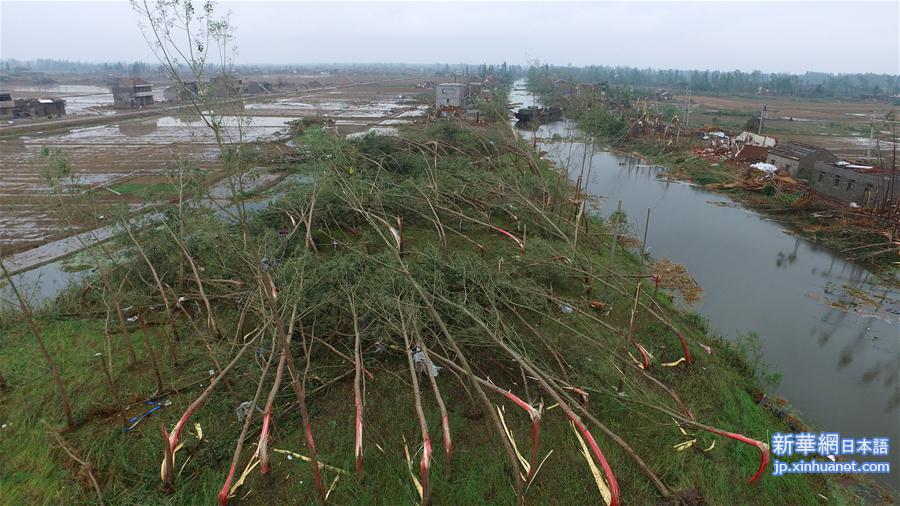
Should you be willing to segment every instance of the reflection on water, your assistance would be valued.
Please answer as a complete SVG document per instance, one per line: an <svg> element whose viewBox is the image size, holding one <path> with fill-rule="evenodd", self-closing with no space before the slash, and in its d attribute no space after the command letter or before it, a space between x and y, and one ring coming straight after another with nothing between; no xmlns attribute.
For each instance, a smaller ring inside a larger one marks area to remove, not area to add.
<svg viewBox="0 0 900 506"><path fill-rule="evenodd" d="M705 297L695 309L710 321L712 329L732 339L756 331L768 366L784 376L776 392L786 397L814 426L856 437L887 436L900 441L900 331L897 323L900 312L900 292L884 287L868 290L872 275L860 265L845 261L828 250L792 235L777 223L745 209L728 198L685 183L659 180L662 168L650 166L640 160L564 140L581 135L570 122L560 121L537 128L538 147L561 167L567 167L573 181L581 173L582 159L587 159L588 192L601 199L600 214L609 217L620 199L634 235L641 236L648 207L652 213L647 246L655 258L667 257L686 266L704 289ZM514 90L509 100L529 105L529 94ZM900 466L900 452L891 450L894 466ZM891 483L898 487L900 473L894 473ZM565 141L549 142L555 133ZM531 141L531 131L519 134Z"/></svg>
<svg viewBox="0 0 900 506"><path fill-rule="evenodd" d="M55 297L71 285L77 283L89 275L91 271L68 272L64 267L64 262L60 261L41 266L12 276L13 282L31 304L40 304L44 301ZM11 289L6 282L0 276L0 309L11 307L18 307L18 303Z"/></svg>
<svg viewBox="0 0 900 506"><path fill-rule="evenodd" d="M129 121L122 122L118 126L119 132L126 137L138 137L152 134L158 130L158 120L154 119L149 120Z"/></svg>
<svg viewBox="0 0 900 506"><path fill-rule="evenodd" d="M58 133L20 137L27 144L53 145L58 146L98 144L104 145L155 144L169 144L175 142L191 142L201 144L213 144L216 137L197 114L181 114L177 116L163 116L155 119L129 120L114 124L72 128L65 133ZM287 122L297 119L290 117L266 116L240 116L229 115L217 117L221 122L221 131L225 142L250 142L273 136L288 129Z"/></svg>
<svg viewBox="0 0 900 506"><path fill-rule="evenodd" d="M793 250L789 251L779 251L776 256L776 260L775 263L778 268L785 268L795 263L797 259L798 250L799 248L801 239L798 238L795 242Z"/></svg>

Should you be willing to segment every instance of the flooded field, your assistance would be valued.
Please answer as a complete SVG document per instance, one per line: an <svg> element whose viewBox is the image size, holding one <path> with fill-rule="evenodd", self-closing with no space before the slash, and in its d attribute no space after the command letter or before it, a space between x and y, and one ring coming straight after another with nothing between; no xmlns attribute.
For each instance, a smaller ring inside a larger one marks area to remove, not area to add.
<svg viewBox="0 0 900 506"><path fill-rule="evenodd" d="M549 142L556 133L563 139L580 134L570 122L562 121L538 127L538 147L560 167L567 168L571 179L577 178L586 149L590 175L587 191L600 200L599 214L610 217L620 199L632 234L641 237L648 207L651 213L647 244L654 259L668 258L686 266L705 292L702 300L691 308L709 320L712 331L735 341L755 333L765 366L783 377L773 393L783 396L802 413L803 420L822 430L838 432L849 437L889 436L893 441L900 437L900 348L900 291L878 285L874 276L862 266L848 262L828 250L794 236L777 223L744 208L727 197L688 184L663 180L665 167L649 166L641 160L577 142ZM520 83L511 96L512 102L532 102ZM896 475L884 478L900 488ZM894 452L893 466L900 465ZM520 131L530 140L530 131Z"/></svg>
<svg viewBox="0 0 900 506"><path fill-rule="evenodd" d="M51 98L60 98L66 100L66 116L85 115L108 115L115 114L116 110L112 109L113 103L113 96L109 87L104 86L81 84L63 84L41 85L5 84L0 86L0 92L10 93L16 98L32 97ZM164 88L160 86L153 90L154 100L158 102L164 102Z"/></svg>
<svg viewBox="0 0 900 506"><path fill-rule="evenodd" d="M104 124L71 128L50 133L24 135L0 140L0 250L4 256L36 247L72 234L71 216L59 212L61 203L50 196L44 174L48 163L39 156L45 147L61 149L68 159L79 189L91 191L99 205L125 202L135 211L146 205L140 188L167 183L166 174L179 158L185 158L208 172L216 169L218 151L214 136L196 114L163 114L147 118L118 120L113 115ZM301 118L314 117L331 122L331 128L341 135L366 132L370 127L407 124L423 117L427 108L413 98L423 91L416 87L422 77L354 76L359 85L342 77L323 78L322 89L314 90L303 89L292 96L251 97L243 111L223 118L227 142L250 142L283 139L288 133L287 122ZM17 87L20 92L53 94L84 98L86 104L109 91L100 87L83 85L54 85L44 88ZM122 189L125 184L128 194L118 194L100 188Z"/></svg>

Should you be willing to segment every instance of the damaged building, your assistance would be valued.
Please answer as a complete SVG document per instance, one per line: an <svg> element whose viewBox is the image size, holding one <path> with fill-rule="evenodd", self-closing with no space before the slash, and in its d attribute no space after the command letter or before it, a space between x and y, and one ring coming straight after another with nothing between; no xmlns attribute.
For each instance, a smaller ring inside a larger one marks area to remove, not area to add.
<svg viewBox="0 0 900 506"><path fill-rule="evenodd" d="M769 148L766 162L788 172L793 176L808 179L812 174L816 162L834 162L838 161L837 157L824 148L797 142L784 142Z"/></svg>
<svg viewBox="0 0 900 506"><path fill-rule="evenodd" d="M0 118L10 118L14 116L14 111L15 105L12 99L11 94L7 93L0 93Z"/></svg>
<svg viewBox="0 0 900 506"><path fill-rule="evenodd" d="M760 135L748 131L744 131L733 137L732 141L735 145L740 146L745 145L760 146L768 148L773 147L777 144L777 140L775 137Z"/></svg>
<svg viewBox="0 0 900 506"><path fill-rule="evenodd" d="M768 157L768 148L764 146L760 146L748 144L744 144L740 149L735 156L736 161L748 163L765 162Z"/></svg>
<svg viewBox="0 0 900 506"><path fill-rule="evenodd" d="M64 116L66 113L66 101L58 98L21 98L13 100L9 94L0 94L0 117L11 118L27 118L44 117L51 118Z"/></svg>
<svg viewBox="0 0 900 506"><path fill-rule="evenodd" d="M218 100L232 100L241 97L243 88L243 80L235 78L230 75L219 75L211 78L207 86L207 95Z"/></svg>
<svg viewBox="0 0 900 506"><path fill-rule="evenodd" d="M119 108L141 108L145 106L152 105L154 101L152 90L152 84L140 78L120 78L112 85L111 89L114 101L114 107Z"/></svg>
<svg viewBox="0 0 900 506"><path fill-rule="evenodd" d="M880 208L885 204L889 207L897 202L900 195L900 185L895 181L890 169L865 165L859 165L844 161L831 162L819 161L814 164L814 176L810 181L811 189L818 194L835 199L847 204L855 204L863 208Z"/></svg>
<svg viewBox="0 0 900 506"><path fill-rule="evenodd" d="M243 86L243 93L251 95L256 94L271 94L275 91L275 86L273 83L266 81L250 81Z"/></svg>
<svg viewBox="0 0 900 506"><path fill-rule="evenodd" d="M195 81L190 81L170 86L164 90L164 97L166 101L175 102L185 102L198 99L200 94L200 85Z"/></svg>

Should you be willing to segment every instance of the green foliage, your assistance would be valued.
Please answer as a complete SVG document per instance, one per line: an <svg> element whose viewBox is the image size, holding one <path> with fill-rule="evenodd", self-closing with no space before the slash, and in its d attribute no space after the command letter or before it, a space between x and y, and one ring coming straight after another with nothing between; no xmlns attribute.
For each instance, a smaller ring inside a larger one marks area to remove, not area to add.
<svg viewBox="0 0 900 506"><path fill-rule="evenodd" d="M598 106L583 113L580 117L578 122L579 128L593 135L608 139L616 139L623 136L627 131L628 127L626 122L623 117L610 111L607 107Z"/></svg>
<svg viewBox="0 0 900 506"><path fill-rule="evenodd" d="M672 407L670 395L643 382L629 367L621 345L630 320L635 278L604 275L608 266L607 225L594 217L575 248L571 204L547 206L546 202L572 202L571 189L555 189L556 174L504 131L472 131L448 120L400 138L369 137L349 142L303 131L311 158L295 172L315 176L314 184L296 184L246 220L201 206L165 210L165 225L135 231L137 241L174 301L197 316L178 315L179 341L173 339L149 268L132 242L121 238L122 256L109 264L107 286L125 286L118 300L142 308L152 323L149 350L160 359L173 404L124 438L93 353L110 348L130 417L139 414L155 388L149 354L139 353L137 368L128 368L122 347L128 338L141 351L142 334L104 336L104 303L117 295L99 283L67 308L98 317L42 324L74 393L76 415L86 423L65 436L94 466L110 503L210 503L221 485L241 426L234 418L235 401L220 388L192 418L176 461L176 491L169 497L156 491L161 448L158 424L171 427L209 379L209 351L227 363L248 331L262 329L253 349L228 377L239 401L251 399L260 378L260 364L278 345L273 313L283 320L299 308L290 352L298 365L310 361L307 401L321 461L348 471L336 485L332 501L343 504L403 504L417 501L403 453L404 441L414 456L421 444L403 337L405 329L435 352L456 361L455 344L477 374L535 403L553 400L498 342L502 342L549 378L590 391L589 411L623 438L674 491L697 489L710 504L810 502L819 491L835 495L819 477L765 478L753 488L743 483L758 464L756 449L704 433L696 435L700 449L717 442L712 452L674 452L671 447L685 440L669 416L649 407ZM20 324L0 336L0 346L13 351L0 357L0 368L16 388L3 395L3 418L16 420L15 437L0 441L13 473L0 475L15 502L91 501L92 489L74 486L65 455L51 448L37 419L58 423L53 390L35 366L37 350ZM758 385L744 356L719 340L712 355L697 353L697 342L712 342L697 318L678 313L664 299L659 310L687 335L697 365L654 369L652 374L679 394L699 420L763 440L784 424L754 404L750 394ZM448 407L454 442L453 472L445 474L438 444L432 474L435 503L514 503L510 466L489 416L466 379L444 367L436 378ZM594 484L569 424L558 408L543 411L540 456L553 452L528 492L529 503L583 504L598 500ZM259 502L314 501L307 464L273 453L273 480L252 472L237 495ZM592 423L591 427L630 504L653 504L662 498L627 454ZM346 358L352 355L358 325L365 370L365 466L361 480L353 478L353 367ZM308 454L293 392L284 386L276 400L271 447ZM642 310L634 334L661 362L675 361L681 353L677 334L667 325ZM532 421L501 395L488 391L489 402L504 407L509 428L522 450ZM222 337L207 336L208 316L175 235L197 264ZM440 441L440 414L427 383L422 408L433 441ZM615 255L614 271L629 277L645 271L625 248ZM256 418L238 472L246 465L260 426ZM177 343L179 364L164 359L168 344ZM607 302L608 314L594 313L592 300ZM201 424L205 438L193 434L193 421ZM350 300L360 316L354 326Z"/></svg>
<svg viewBox="0 0 900 506"><path fill-rule="evenodd" d="M124 195L136 196L146 200L154 198L164 199L177 194L177 188L171 183L150 183L146 184L138 183L123 183L111 187L112 190Z"/></svg>

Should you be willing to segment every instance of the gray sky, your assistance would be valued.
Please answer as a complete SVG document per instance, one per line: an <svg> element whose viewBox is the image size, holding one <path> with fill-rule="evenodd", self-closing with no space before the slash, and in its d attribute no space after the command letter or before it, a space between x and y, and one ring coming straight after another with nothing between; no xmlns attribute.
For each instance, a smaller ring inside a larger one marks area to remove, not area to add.
<svg viewBox="0 0 900 506"><path fill-rule="evenodd" d="M524 64L529 57L553 64L597 64L663 68L784 71L870 72L900 74L900 1L880 2L768 2L762 3L656 2L528 2L398 3L312 2L224 2L218 9L232 11L240 51L238 63L373 62L441 63L446 62L507 62ZM137 26L138 18L127 2L27 2L0 0L0 56L9 59L55 58L87 61L154 60Z"/></svg>

